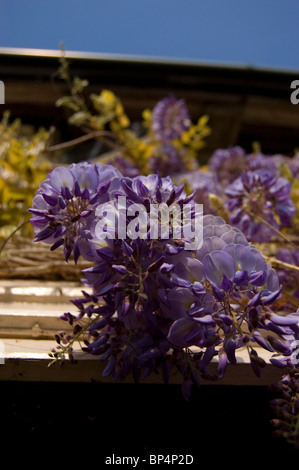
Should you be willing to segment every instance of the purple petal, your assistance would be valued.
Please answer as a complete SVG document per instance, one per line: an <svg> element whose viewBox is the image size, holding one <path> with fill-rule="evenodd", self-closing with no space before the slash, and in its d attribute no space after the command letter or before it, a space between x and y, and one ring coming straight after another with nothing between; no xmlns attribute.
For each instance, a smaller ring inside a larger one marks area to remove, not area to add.
<svg viewBox="0 0 299 470"><path fill-rule="evenodd" d="M50 251L54 251L55 250L59 247L64 244L64 240L62 239L61 239L57 241L51 246Z"/></svg>
<svg viewBox="0 0 299 470"><path fill-rule="evenodd" d="M211 236L211 237L204 238L201 248L196 252L196 258L201 261L203 260L205 256L213 251L223 249L226 245L226 244L222 239L215 236Z"/></svg>
<svg viewBox="0 0 299 470"><path fill-rule="evenodd" d="M53 169L50 175L50 179L51 185L57 192L61 192L61 187L65 188L63 187L73 188L75 181L74 177L70 170L69 170L65 167L61 166Z"/></svg>
<svg viewBox="0 0 299 470"><path fill-rule="evenodd" d="M172 281L174 285L181 287L185 287L187 288L192 286L192 283L189 281L176 275L177 274L173 274L172 277Z"/></svg>
<svg viewBox="0 0 299 470"><path fill-rule="evenodd" d="M114 269L121 274L125 274L127 270L127 268L125 266L121 265L117 265L113 264L112 267Z"/></svg>
<svg viewBox="0 0 299 470"><path fill-rule="evenodd" d="M273 365L279 368L286 368L287 365L285 359L280 359L280 360L275 358L271 358L270 361Z"/></svg>
<svg viewBox="0 0 299 470"><path fill-rule="evenodd" d="M289 346L276 338L272 336L268 336L267 339L270 344L274 349L276 351L281 353L285 355L289 355L291 354L291 350Z"/></svg>
<svg viewBox="0 0 299 470"><path fill-rule="evenodd" d="M271 313L271 321L276 324L279 325L284 326L288 326L298 324L299 319L297 314L280 315L273 313Z"/></svg>
<svg viewBox="0 0 299 470"><path fill-rule="evenodd" d="M162 255L147 268L148 273L149 272L152 272L157 270L161 267L165 260L165 257L166 256Z"/></svg>
<svg viewBox="0 0 299 470"><path fill-rule="evenodd" d="M269 352L274 352L274 350L269 344L266 340L259 332L255 332L255 333L252 338L253 338L254 342L255 341L262 347L266 350L271 351Z"/></svg>
<svg viewBox="0 0 299 470"><path fill-rule="evenodd" d="M217 300L221 302L225 296L225 292L220 288L214 284L212 284L212 288L213 294L216 299Z"/></svg>
<svg viewBox="0 0 299 470"><path fill-rule="evenodd" d="M268 293L262 293L262 302L264 305L268 305L272 303L278 299L280 297L282 288L280 288L280 289L274 292Z"/></svg>
<svg viewBox="0 0 299 470"><path fill-rule="evenodd" d="M237 285L242 286L247 286L249 282L249 278L248 273L247 271L237 271L235 276L234 281Z"/></svg>
<svg viewBox="0 0 299 470"><path fill-rule="evenodd" d="M196 322L203 324L214 324L214 321L212 316L210 315L204 315L206 316L198 317L193 317Z"/></svg>
<svg viewBox="0 0 299 470"><path fill-rule="evenodd" d="M160 268L160 272L166 274L172 272L175 266L174 264L164 263L163 263Z"/></svg>
<svg viewBox="0 0 299 470"><path fill-rule="evenodd" d="M229 279L227 277L224 273L223 276L220 287L226 292L230 291L231 290L233 286L233 282Z"/></svg>
<svg viewBox="0 0 299 470"><path fill-rule="evenodd" d="M267 279L267 273L264 271L257 271L259 272L254 272L249 275L249 283L254 285L257 286L263 286L265 283Z"/></svg>
<svg viewBox="0 0 299 470"><path fill-rule="evenodd" d="M169 342L178 347L185 347L188 345L185 338L188 334L193 326L194 326L194 322L186 318L181 318L177 320L171 325L171 326L169 330L167 338Z"/></svg>
<svg viewBox="0 0 299 470"><path fill-rule="evenodd" d="M229 338L225 341L224 348L228 359L231 364L236 364L236 359L235 355L236 345L235 341L231 338Z"/></svg>
<svg viewBox="0 0 299 470"><path fill-rule="evenodd" d="M165 248L165 253L171 255L175 255L179 253L184 250L184 247L169 245L171 244L167 244Z"/></svg>
<svg viewBox="0 0 299 470"><path fill-rule="evenodd" d="M229 254L225 252L220 250L216 250L210 254L206 255L203 261L203 265L204 273L207 279L212 283L218 286L220 286L224 273L228 279L233 280L236 271L236 267L235 263L233 259Z"/></svg>
<svg viewBox="0 0 299 470"><path fill-rule="evenodd" d="M52 236L54 233L54 229L51 228L47 226L35 236L35 241L43 241L47 239L48 238L52 237Z"/></svg>
<svg viewBox="0 0 299 470"><path fill-rule="evenodd" d="M204 353L200 361L200 368L201 370L206 368L215 355L219 354L218 353L216 350L214 345L213 345L209 347L208 346Z"/></svg>

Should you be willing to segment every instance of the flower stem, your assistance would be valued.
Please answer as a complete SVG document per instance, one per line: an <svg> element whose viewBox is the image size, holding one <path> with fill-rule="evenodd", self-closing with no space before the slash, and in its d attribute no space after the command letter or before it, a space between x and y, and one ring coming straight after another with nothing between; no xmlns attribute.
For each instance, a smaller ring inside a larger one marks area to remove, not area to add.
<svg viewBox="0 0 299 470"><path fill-rule="evenodd" d="M278 236L284 239L284 241L285 241L296 249L298 249L297 245L295 244L287 237L280 231L277 229L267 221L260 216L255 216L257 220L265 225L269 228L273 230Z"/></svg>
<svg viewBox="0 0 299 470"><path fill-rule="evenodd" d="M70 340L66 346L62 346L60 345L62 349L48 365L49 366L50 366L57 362L61 357L65 355L68 350L72 347L75 342L75 341L79 341L80 336L86 332L89 327L99 319L100 315L97 315L97 316L86 324L74 337Z"/></svg>
<svg viewBox="0 0 299 470"><path fill-rule="evenodd" d="M299 272L299 266L293 265L282 261L275 258L265 256L264 254L263 256L266 261L267 262L271 264L273 268L282 268L294 271Z"/></svg>
<svg viewBox="0 0 299 470"><path fill-rule="evenodd" d="M0 255L1 253L10 239L20 230L28 223L29 223L29 220L25 220L25 221L21 223L18 227L11 232L9 236L5 239L0 247Z"/></svg>
<svg viewBox="0 0 299 470"><path fill-rule="evenodd" d="M79 137L66 142L61 143L56 145L50 146L46 148L46 151L51 152L67 148L78 145L92 139L110 137L114 137L115 139L115 135L111 132L107 131L92 131L94 132L89 132L89 133ZM105 143L109 142L105 138ZM117 147L113 143L113 148Z"/></svg>

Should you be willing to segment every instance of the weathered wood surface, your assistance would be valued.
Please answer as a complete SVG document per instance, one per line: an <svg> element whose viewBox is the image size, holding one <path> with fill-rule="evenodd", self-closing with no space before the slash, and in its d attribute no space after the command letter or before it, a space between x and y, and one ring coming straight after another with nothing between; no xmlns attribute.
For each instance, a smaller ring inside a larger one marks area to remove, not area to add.
<svg viewBox="0 0 299 470"><path fill-rule="evenodd" d="M79 345L75 345L74 356L77 363L73 364L66 358L63 364L58 362L49 367L51 360L49 354L52 348L56 346L55 335L58 330L68 330L68 324L60 319L60 315L67 311L76 314L76 308L69 300L75 296L80 296L82 286L74 282L51 282L23 280L0 280L0 381L19 380L23 381L102 382L114 382L112 377L103 378L102 374L105 364L99 361L97 357L88 355L82 352ZM238 365L229 366L225 378L218 382L213 382L202 380L202 384L243 385L269 385L279 379L282 370L276 368L269 363L270 353L258 348L259 354L268 363L261 378L256 377L251 368L246 350L238 350ZM153 374L143 383L162 383L162 378L160 374ZM180 374L173 374L169 383L180 383ZM212 370L216 372L217 368L217 359L212 364ZM133 379L130 375L124 382L133 383Z"/></svg>
<svg viewBox="0 0 299 470"><path fill-rule="evenodd" d="M75 351L74 356L77 362L73 365L68 359L62 364L58 362L49 366L51 359L48 354L56 342L48 340L39 340L7 339L0 339L0 381L27 381L64 382L93 382L114 383L113 377L102 377L102 373L106 364L99 361L97 357L87 355L79 350ZM258 378L254 375L248 360L246 351L239 351L237 356L238 358L238 364L228 366L227 372L222 380L213 382L201 379L202 384L248 386L246 385L266 386L278 381L281 376L282 370L276 368L269 363L264 367L262 377ZM151 374L143 383L163 383L161 374ZM173 373L170 379L171 384L181 384L181 376L177 373ZM269 355L263 351L259 351L259 355L268 361ZM213 361L211 371L217 371L217 361ZM122 382L127 383L133 383L133 378L129 376Z"/></svg>

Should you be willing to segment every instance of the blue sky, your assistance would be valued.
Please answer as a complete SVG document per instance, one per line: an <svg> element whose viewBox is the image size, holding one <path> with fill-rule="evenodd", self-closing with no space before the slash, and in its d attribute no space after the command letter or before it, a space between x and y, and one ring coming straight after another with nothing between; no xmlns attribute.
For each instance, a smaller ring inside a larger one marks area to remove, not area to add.
<svg viewBox="0 0 299 470"><path fill-rule="evenodd" d="M299 36L298 20L299 16L299 0L104 0L0 0L0 47L47 49L58 50L61 41L67 50L89 52L161 57L219 63L299 70L299 54L298 50Z"/></svg>

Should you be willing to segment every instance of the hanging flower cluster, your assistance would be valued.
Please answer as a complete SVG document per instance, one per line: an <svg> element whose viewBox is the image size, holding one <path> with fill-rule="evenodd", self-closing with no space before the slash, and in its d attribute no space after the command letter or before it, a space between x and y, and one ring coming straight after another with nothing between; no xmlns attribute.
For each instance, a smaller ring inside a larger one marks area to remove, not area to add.
<svg viewBox="0 0 299 470"><path fill-rule="evenodd" d="M82 297L72 300L78 309L78 316L67 312L61 317L75 327L72 337L61 332L57 335L58 347L51 353L54 361L73 352L74 343L79 340L84 343L83 350L105 362L104 376L111 374L115 380L120 380L131 374L137 379L143 379L153 371L161 370L166 382L174 369L181 373L184 397L189 398L192 384L199 384L201 377L214 379L223 377L228 364L237 364L239 348L247 349L253 372L259 376L266 363L258 354L258 346L273 354L272 363L279 366L292 362L292 342L299 340L299 309L283 315L274 309L281 298L282 290L277 273L265 260L256 246L249 242L241 231L214 214L203 214L201 221L202 242L195 249L186 249L182 220L191 226L195 219L196 207L192 194L187 196L183 185L176 186L170 177L161 177L159 173L146 176L125 177L111 166L83 163L54 169L40 187L34 199L31 220L36 232L35 240L50 243L52 249L64 244L66 261L73 254L76 261L80 255L92 262L92 266L84 271L86 285L91 289L91 294L84 288ZM147 216L153 208L158 229L153 237ZM188 207L188 218L181 219L183 207ZM169 218L165 221L162 214L166 207ZM174 221L179 228L177 237L174 232ZM113 217L106 216L112 208ZM141 207L145 218L140 218ZM216 369L213 365L215 358L218 365ZM140 214L136 220L136 209ZM167 223L171 230L166 231Z"/></svg>
<svg viewBox="0 0 299 470"><path fill-rule="evenodd" d="M66 312L60 317L74 328L71 335L61 331L56 334L57 346L50 354L54 363L67 357L72 360L77 342L85 353L95 356L104 363L103 376L112 376L116 381L125 379L130 373L136 380L143 380L153 372L160 372L167 383L175 372L180 374L183 395L188 400L193 385L200 385L202 378L214 380L223 378L229 365L238 364L239 352L247 351L253 373L260 377L266 364L259 351L266 350L272 364L284 371L281 382L275 385L284 397L271 403L277 418L273 422L275 433L299 447L298 369L299 329L298 235L299 207L298 156L266 155L259 150L249 154L239 146L216 150L205 165L200 166L199 152L210 132L207 116L202 116L194 125L184 100L171 96L163 98L150 110L144 109L142 127L135 133L120 100L109 89L89 96L89 108L83 93L88 85L87 80L70 79L66 63L62 60L61 77L71 84L70 95L62 98L56 105L68 107L71 112L69 123L81 128L86 134L84 138L98 138L113 151L102 154L93 163L85 162L56 167L41 184L29 209L35 233L35 241L49 244L51 251L63 246L65 260L85 258L92 266L82 271L84 287L80 298L72 299L78 314Z"/></svg>
<svg viewBox="0 0 299 470"><path fill-rule="evenodd" d="M32 206L29 210L32 214L31 222L36 232L35 241L41 241L51 244L51 251L63 245L66 261L73 254L76 262L80 254L80 247L86 245L86 241L89 237L87 232L90 225L90 221L94 216L96 204L107 202L107 198L118 189L121 173L113 167L99 163L93 165L83 162L79 164L72 164L67 168L63 166L55 168L41 185L33 199ZM110 193L106 192L110 186Z"/></svg>
<svg viewBox="0 0 299 470"><path fill-rule="evenodd" d="M298 204L298 184L296 178L293 159L279 155L272 155L268 156L261 153L251 154L246 154L242 148L237 146L226 149L219 149L214 152L205 166L200 168L198 172L188 172L178 177L178 181L185 181L191 190L207 200L207 209L213 213L218 213L221 209L230 224L240 229L246 236L249 241L257 243L266 243L270 241L285 227L292 228L292 223L296 220ZM218 204L210 204L216 200Z"/></svg>
<svg viewBox="0 0 299 470"><path fill-rule="evenodd" d="M227 206L230 213L230 220L233 225L238 226L243 233L247 235L250 240L257 242L266 242L270 240L274 233L273 228L277 230L285 226L289 226L296 213L296 208L290 196L291 184L286 178L279 177L277 173L262 169L254 171L250 170L242 173L241 176L234 180L225 191L227 198Z"/></svg>

